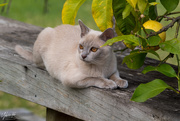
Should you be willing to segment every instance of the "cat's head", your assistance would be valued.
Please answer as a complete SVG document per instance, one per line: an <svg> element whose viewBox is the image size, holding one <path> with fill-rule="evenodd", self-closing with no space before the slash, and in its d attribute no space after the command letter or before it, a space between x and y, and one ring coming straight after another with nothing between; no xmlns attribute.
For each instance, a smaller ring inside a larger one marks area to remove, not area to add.
<svg viewBox="0 0 180 121"><path fill-rule="evenodd" d="M100 64L104 61L112 54L112 50L110 46L101 47L107 40L113 38L114 36L114 32L111 28L107 29L103 32L97 31L90 29L86 26L85 26L81 20L79 20L79 24L81 29L81 38L79 42L78 50L79 54L79 57L82 61L93 64Z"/></svg>

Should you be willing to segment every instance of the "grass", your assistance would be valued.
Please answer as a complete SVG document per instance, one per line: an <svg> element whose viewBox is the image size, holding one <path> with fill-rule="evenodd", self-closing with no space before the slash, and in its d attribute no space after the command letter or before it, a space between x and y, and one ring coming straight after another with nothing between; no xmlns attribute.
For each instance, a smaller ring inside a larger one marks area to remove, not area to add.
<svg viewBox="0 0 180 121"><path fill-rule="evenodd" d="M52 27L62 24L61 17L61 13L65 0L49 0L48 6L48 10L49 10L47 14L43 14L43 6L44 0L13 0L11 6L9 13L10 14L2 13L1 15L17 20L38 26L45 27L49 26ZM0 93L0 109L18 108L23 107L21 108L26 108L30 110L36 114L41 116L44 117L46 112L44 107L17 97L1 92ZM76 18L76 25L77 23L77 19L81 19L86 25L93 29L98 29L93 19L91 12L91 4L92 0L86 0L86 2L81 6ZM167 30L167 40L173 38L174 34L175 28L174 28ZM160 5L158 5L159 15L165 13L165 9ZM161 58L163 58L169 53L163 53L162 51L158 51L158 52L161 56ZM175 64L175 60L171 58L168 62ZM170 22L167 22L163 21L161 24L166 25ZM180 11L180 5L179 5L176 10L176 11ZM155 58L154 56L148 55L149 56L153 58ZM0 2L1 3L4 1L2 0ZM159 0L156 1L159 2Z"/></svg>
<svg viewBox="0 0 180 121"><path fill-rule="evenodd" d="M46 111L45 107L41 106L26 100L21 98L19 98L15 96L2 92L0 92L0 108L1 110L6 109L21 108L25 108L42 117L45 117L46 115Z"/></svg>
<svg viewBox="0 0 180 121"><path fill-rule="evenodd" d="M61 15L61 13L65 0L49 0L48 7L48 12L49 13L45 14L43 12L44 0L13 0L12 3L8 16L5 12L2 15L13 19L21 21L27 23L43 27L48 27L46 26L54 27L58 25L62 24ZM76 23L77 25L77 19L81 18L80 19L91 28L97 28L93 19L90 11L91 7L90 5L92 1L91 0L87 0L80 8L78 14L77 13ZM3 2L1 1L0 1L1 3Z"/></svg>

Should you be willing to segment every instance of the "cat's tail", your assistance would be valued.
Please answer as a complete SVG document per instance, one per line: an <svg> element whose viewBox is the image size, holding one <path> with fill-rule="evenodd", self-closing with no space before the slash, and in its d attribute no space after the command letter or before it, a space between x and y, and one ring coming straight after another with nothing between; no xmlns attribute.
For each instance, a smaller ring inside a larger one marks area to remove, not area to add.
<svg viewBox="0 0 180 121"><path fill-rule="evenodd" d="M27 60L33 63L33 53L29 51L22 48L22 46L18 45L15 46L15 51L21 56Z"/></svg>

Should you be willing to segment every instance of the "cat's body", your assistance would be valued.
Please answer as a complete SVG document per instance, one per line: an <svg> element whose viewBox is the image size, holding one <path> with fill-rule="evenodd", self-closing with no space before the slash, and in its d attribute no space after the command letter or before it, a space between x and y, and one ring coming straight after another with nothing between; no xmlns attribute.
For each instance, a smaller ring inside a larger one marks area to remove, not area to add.
<svg viewBox="0 0 180 121"><path fill-rule="evenodd" d="M51 76L61 81L65 85L70 87L79 88L83 88L91 86L95 86L101 88L109 88L113 89L118 87L126 88L128 85L127 81L120 78L118 73L117 66L116 57L112 50L110 46L103 47L99 47L104 44L106 40L114 36L111 29L108 29L104 32L95 31L88 28L80 21L80 26L65 25L61 25L55 28L47 28L42 31L39 35L34 45L33 49L33 53L27 51L22 48L18 45L14 48L21 56L34 63L40 67L44 66L50 74Z"/></svg>

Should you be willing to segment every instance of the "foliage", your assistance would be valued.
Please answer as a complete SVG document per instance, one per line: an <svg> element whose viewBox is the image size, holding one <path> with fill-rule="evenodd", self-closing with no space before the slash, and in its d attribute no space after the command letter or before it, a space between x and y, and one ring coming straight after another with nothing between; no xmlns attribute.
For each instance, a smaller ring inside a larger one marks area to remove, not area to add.
<svg viewBox="0 0 180 121"><path fill-rule="evenodd" d="M7 5L9 3L2 3L4 4L0 4L0 7Z"/></svg>
<svg viewBox="0 0 180 121"><path fill-rule="evenodd" d="M180 90L180 81L179 77L180 69L179 58L178 54L180 54L180 40L177 39L179 30L180 20L180 16L175 18L173 17L167 17L170 15L179 14L180 12L173 12L178 5L179 0L160 0L161 3L157 3L156 0L92 0L92 11L93 17L97 25L100 29L102 31L113 26L112 16L114 16L116 21L115 22L115 29L118 36L107 41L103 46L111 45L116 42L122 41L132 50L130 54L125 57L123 61L129 68L133 69L137 69L141 67L144 63L145 58L148 53L150 53L158 57L161 62L157 67L149 66L145 67L142 73L146 74L150 71L157 71L169 77L173 77L177 78L178 84L178 88L177 90L167 84L162 80L156 79L146 84L140 84L135 91L133 95L131 100L138 102L143 102L150 98L151 98L159 94L166 89L170 89L174 91L179 94ZM76 13L80 6L79 1L75 2L74 0L67 0L63 9L62 18L67 21L62 21L67 24L74 24ZM159 22L166 19L172 21L168 25L163 27L163 28L156 32L150 29L146 29L143 25L146 21L151 20L155 20ZM162 42L158 34L167 31L171 27L176 25L177 27L174 38L173 39ZM170 65L165 63L172 55L176 55L178 67L178 72L176 73L174 69ZM165 59L161 60L159 55L155 51L159 48L165 51L169 53L169 54ZM166 10L165 14L158 16L157 7L158 4L162 4ZM76 11L72 13L70 6ZM68 6L66 4L73 2L74 3ZM134 50L135 47L139 49ZM67 14L63 13L69 13ZM81 0L80 1L85 1Z"/></svg>
<svg viewBox="0 0 180 121"><path fill-rule="evenodd" d="M166 89L170 89L174 90L171 86L167 85L163 80L159 79L156 79L146 84L140 84L140 86L136 89L134 94L131 99L132 100L138 102L143 102L150 98L155 96L159 94Z"/></svg>
<svg viewBox="0 0 180 121"><path fill-rule="evenodd" d="M62 12L62 22L65 24L75 24L75 22L74 21L77 14L77 12L79 8L85 1L86 0L67 0L64 4L64 6Z"/></svg>

